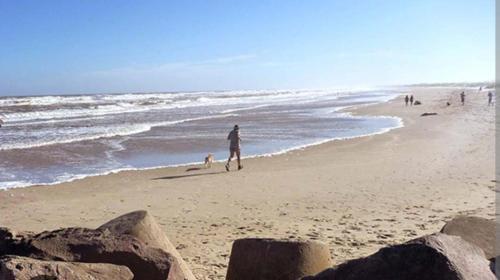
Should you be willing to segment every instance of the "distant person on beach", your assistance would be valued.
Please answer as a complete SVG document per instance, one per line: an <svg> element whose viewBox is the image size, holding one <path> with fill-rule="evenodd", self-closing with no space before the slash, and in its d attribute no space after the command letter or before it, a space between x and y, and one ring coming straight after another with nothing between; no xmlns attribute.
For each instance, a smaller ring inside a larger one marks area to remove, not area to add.
<svg viewBox="0 0 500 280"><path fill-rule="evenodd" d="M466 104L465 103L465 92L462 92L460 95L462 105Z"/></svg>
<svg viewBox="0 0 500 280"><path fill-rule="evenodd" d="M225 167L228 172L230 167L230 162L231 160L234 156L236 153L238 165L238 170L240 170L244 167L241 165L240 158L240 144L241 140L238 125L235 125L233 129L229 134L227 138L230 142L230 154L227 162L225 166Z"/></svg>
<svg viewBox="0 0 500 280"><path fill-rule="evenodd" d="M410 97L410 104L412 107L414 100L414 98L412 94Z"/></svg>
<svg viewBox="0 0 500 280"><path fill-rule="evenodd" d="M3 123L4 123L2 119L0 119L0 127L2 127Z"/></svg>
<svg viewBox="0 0 500 280"><path fill-rule="evenodd" d="M405 106L408 106L409 98L407 94L405 97Z"/></svg>
<svg viewBox="0 0 500 280"><path fill-rule="evenodd" d="M493 95L491 91L489 92L488 93L488 104L489 106L492 105Z"/></svg>

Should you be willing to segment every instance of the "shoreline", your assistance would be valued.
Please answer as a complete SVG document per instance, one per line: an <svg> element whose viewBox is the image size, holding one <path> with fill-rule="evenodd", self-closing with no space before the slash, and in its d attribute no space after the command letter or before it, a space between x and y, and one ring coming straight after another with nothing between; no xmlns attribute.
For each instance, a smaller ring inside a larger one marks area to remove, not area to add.
<svg viewBox="0 0 500 280"><path fill-rule="evenodd" d="M362 115L356 114L356 111L363 108L380 105L387 103L392 102L405 93L401 93L387 101L373 103L361 105L353 105L342 108L337 112L342 112L353 118L359 117L376 118L391 118L397 120L398 124L396 126L382 129L376 132L347 137L340 137L327 139L307 144L286 148L276 152L244 156L240 159L244 160L258 158L263 158L277 156L298 150L303 150L311 147L330 143L336 141L347 141L359 138L368 137L390 132L392 130L404 127L404 123L401 117L389 115L371 115L373 114ZM137 168L139 167L125 167L112 170L101 173L87 174L80 174L72 175L72 178L65 180L61 180L50 183L29 183L8 187L4 187L0 188L0 191L6 191L11 189L37 187L52 186L83 180L87 178L105 176L116 174L123 172L146 171L151 170L175 168L186 167L193 167L203 165L203 162L192 162L160 166ZM227 159L215 160L214 163L223 163Z"/></svg>
<svg viewBox="0 0 500 280"><path fill-rule="evenodd" d="M465 107L458 104L457 89L415 87L410 90L423 105L405 108L400 96L389 102L353 110L355 115L394 115L403 119L405 126L382 134L341 141L334 141L269 157L250 158L243 161L244 169L237 172L226 172L222 163L215 163L211 169L187 170L186 166L122 172L103 176L97 176L51 186L40 186L10 189L0 193L0 225L19 230L39 231L74 226L93 228L117 216L134 210L145 209L151 213L199 279L224 279L231 246L234 240L247 237L296 238L318 240L329 245L334 263L370 254L386 245L406 241L441 229L443 223L459 213L494 218L494 143L494 107L486 107L485 94L467 90L468 102ZM420 117L423 112L437 112L438 116ZM452 106L444 105L449 100Z"/></svg>

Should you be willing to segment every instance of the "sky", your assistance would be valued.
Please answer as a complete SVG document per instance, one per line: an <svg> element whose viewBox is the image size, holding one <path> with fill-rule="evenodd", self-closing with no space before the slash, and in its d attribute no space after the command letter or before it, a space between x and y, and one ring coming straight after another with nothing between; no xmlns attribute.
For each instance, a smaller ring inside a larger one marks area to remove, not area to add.
<svg viewBox="0 0 500 280"><path fill-rule="evenodd" d="M147 1L103 0L0 0L0 96L20 95L212 90L253 89L328 88L442 82L493 81L495 77L495 0L428 0L412 1L390 0L313 0L309 1L289 0L249 0L245 1L193 0Z"/></svg>

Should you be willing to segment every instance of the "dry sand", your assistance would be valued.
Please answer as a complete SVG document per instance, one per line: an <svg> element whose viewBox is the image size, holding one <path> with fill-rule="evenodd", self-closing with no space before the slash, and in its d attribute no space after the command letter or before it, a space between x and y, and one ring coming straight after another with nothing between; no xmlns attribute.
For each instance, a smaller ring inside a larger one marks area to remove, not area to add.
<svg viewBox="0 0 500 280"><path fill-rule="evenodd" d="M486 106L486 91L467 90L467 105L458 105L460 89L442 88L414 88L410 90L424 105L404 107L401 97L388 103L358 109L354 113L366 115L394 115L402 118L406 126L384 134L327 143L277 156L244 160L244 170L226 173L222 164L215 164L211 169L186 171L190 167L168 168L144 171L129 171L110 175L93 177L53 186L42 186L0 191L0 225L22 230L38 231L73 226L95 227L116 216L136 209L147 209L156 217L169 237L200 279L224 279L232 242L236 239L246 237L300 238L319 240L328 243L335 263L372 253L384 245L408 240L418 236L440 230L445 221L458 214L471 214L486 217L494 217L494 149L495 139L494 108ZM422 112L438 112L437 116L419 117ZM454 103L447 108L446 101Z"/></svg>

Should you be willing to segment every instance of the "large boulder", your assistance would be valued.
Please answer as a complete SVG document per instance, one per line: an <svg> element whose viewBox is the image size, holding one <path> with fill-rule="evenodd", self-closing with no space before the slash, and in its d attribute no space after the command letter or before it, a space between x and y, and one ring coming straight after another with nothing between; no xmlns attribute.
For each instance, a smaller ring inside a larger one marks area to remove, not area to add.
<svg viewBox="0 0 500 280"><path fill-rule="evenodd" d="M161 249L175 257L179 265L185 279L190 280L195 280L195 278L191 271L179 253L169 240L153 217L146 211L135 211L130 213L123 215L108 222L98 228L98 230L109 231L114 234L119 235L127 234L135 237L149 246Z"/></svg>
<svg viewBox="0 0 500 280"><path fill-rule="evenodd" d="M127 267L110 264L92 263L63 262L55 261L43 261L30 258L15 256L11 256L7 255L0 258L0 280L21 280L44 279L56 279L87 280L99 279L100 280L130 280L134 277L132 273Z"/></svg>
<svg viewBox="0 0 500 280"><path fill-rule="evenodd" d="M15 240L9 246L10 250L9 254L29 257L39 259L72 262L99 263L107 263L126 266L131 270L134 275L134 279L168 280L184 280L178 264L174 257L160 249L149 247L145 243L130 235L115 235L105 231L87 229L83 228L68 228L59 230L43 232L20 240Z"/></svg>
<svg viewBox="0 0 500 280"><path fill-rule="evenodd" d="M0 256L8 254L11 250L10 246L16 241L20 241L24 238L28 238L30 236L34 234L30 232L18 232L9 228L4 227L0 227Z"/></svg>
<svg viewBox="0 0 500 280"><path fill-rule="evenodd" d="M495 251L495 221L473 216L458 216L445 224L441 231L442 233L459 236L463 239L477 246L483 250L487 258L490 259L496 256Z"/></svg>
<svg viewBox="0 0 500 280"><path fill-rule="evenodd" d="M226 279L229 280L272 280L276 279L285 280L295 280L305 276L315 274L331 266L331 261L329 249L325 244L314 241L292 241L269 239L239 239L234 242L232 248Z"/></svg>
<svg viewBox="0 0 500 280"><path fill-rule="evenodd" d="M6 254L10 251L10 248L9 247L15 237L16 233L12 230L8 228L2 227L0 227L0 256Z"/></svg>
<svg viewBox="0 0 500 280"><path fill-rule="evenodd" d="M328 269L312 277L306 277L302 280L371 280L375 279L394 280L404 279L409 280L492 280L496 279L489 267L489 263L482 250L459 237L439 233L419 238L400 245L390 246L382 249L370 256L349 261L340 265L334 269Z"/></svg>

